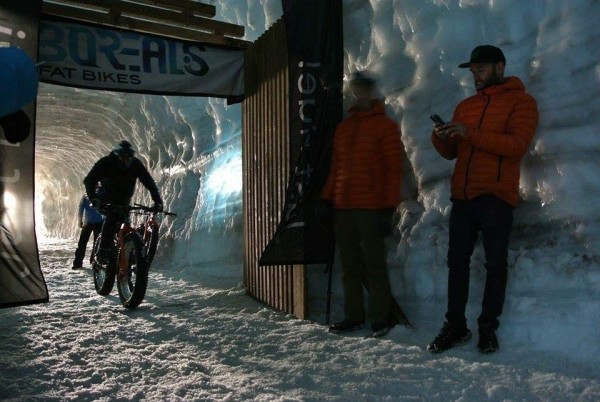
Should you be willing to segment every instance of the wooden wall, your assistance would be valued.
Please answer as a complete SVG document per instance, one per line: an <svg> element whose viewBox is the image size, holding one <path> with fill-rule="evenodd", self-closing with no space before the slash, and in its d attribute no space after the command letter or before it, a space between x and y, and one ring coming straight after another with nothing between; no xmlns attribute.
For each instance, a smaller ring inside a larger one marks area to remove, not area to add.
<svg viewBox="0 0 600 402"><path fill-rule="evenodd" d="M284 202L290 166L289 126L288 59L284 19L280 19L250 47L246 50L245 71L245 99L243 105L243 144L242 149L243 161L244 249L244 281L249 295L275 308L302 318L307 318L305 265L259 266L258 261L262 252L274 233L279 222Z"/></svg>

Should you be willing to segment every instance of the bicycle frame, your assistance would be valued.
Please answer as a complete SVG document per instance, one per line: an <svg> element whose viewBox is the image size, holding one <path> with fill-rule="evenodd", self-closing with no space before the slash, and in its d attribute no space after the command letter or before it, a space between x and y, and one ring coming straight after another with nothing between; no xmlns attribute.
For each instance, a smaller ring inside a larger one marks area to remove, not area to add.
<svg viewBox="0 0 600 402"><path fill-rule="evenodd" d="M153 228L158 228L158 222L155 217L155 216L154 212L146 218L144 223L138 228L138 232L141 236L143 241L149 240L148 239L149 234L150 236L150 228L155 229Z"/></svg>
<svg viewBox="0 0 600 402"><path fill-rule="evenodd" d="M127 269L127 260L124 252L125 236L130 233L134 233L138 234L136 230L127 222L123 222L121 226L117 233L117 238L118 272L118 276L121 280L126 273Z"/></svg>
<svg viewBox="0 0 600 402"><path fill-rule="evenodd" d="M134 309L142 302L147 288L149 268L154 256L158 242L158 231L159 225L155 214L162 213L166 215L177 216L173 213L164 211L158 212L152 208L137 204L133 207L129 206L112 206L108 204L105 208L124 212L119 218L120 225L113 242L112 255L108 263L95 262L93 266L94 272L94 285L98 294L107 295L111 292L116 278L121 303L127 308ZM128 215L132 212L145 216L143 224L136 228L130 220ZM100 243L97 241L95 247Z"/></svg>
<svg viewBox="0 0 600 402"><path fill-rule="evenodd" d="M143 248L142 253L146 261L148 268L150 267L154 259L155 253L156 253L159 239L159 231L160 223L156 216L159 214L163 214L166 216L176 217L177 215L171 212L163 211L158 212L138 204L134 204L140 208L136 214L145 216L143 222L137 227L137 231L142 240Z"/></svg>
<svg viewBox="0 0 600 402"><path fill-rule="evenodd" d="M152 212L148 214L144 213L140 213L140 215L146 215L143 223L139 225L137 231L141 238L144 245L144 255L148 254L152 233L158 233L159 226L159 222L156 218L156 212Z"/></svg>

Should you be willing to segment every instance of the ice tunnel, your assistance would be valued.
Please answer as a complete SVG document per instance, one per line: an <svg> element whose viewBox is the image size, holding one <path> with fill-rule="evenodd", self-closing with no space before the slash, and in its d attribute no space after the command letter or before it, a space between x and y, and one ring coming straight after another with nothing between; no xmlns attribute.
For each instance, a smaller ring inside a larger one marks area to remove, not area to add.
<svg viewBox="0 0 600 402"><path fill-rule="evenodd" d="M166 219L161 232L164 244L172 245L161 250L171 256L178 266L186 266L190 254L186 250L203 250L194 254L193 263L222 258L240 259L241 203L241 182L240 105L228 106L224 100L214 98L170 97L86 90L42 84L39 91L37 105L37 125L35 159L36 229L39 236L63 237L70 238L77 236L77 207L84 190L82 180L97 160L111 152L115 144L124 139L129 140L157 183L165 202L165 208L178 214L177 219ZM138 184L134 201L149 203L147 191Z"/></svg>

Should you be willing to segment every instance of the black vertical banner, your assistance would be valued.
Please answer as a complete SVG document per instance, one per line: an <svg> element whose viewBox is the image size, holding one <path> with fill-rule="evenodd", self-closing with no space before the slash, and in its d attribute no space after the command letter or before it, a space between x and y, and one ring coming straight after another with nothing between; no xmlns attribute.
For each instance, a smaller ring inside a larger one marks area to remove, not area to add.
<svg viewBox="0 0 600 402"><path fill-rule="evenodd" d="M0 134L0 307L9 307L48 301L48 292L40 266L35 231L34 208L34 178L35 104L30 101L36 96L34 91L26 105L18 104L20 117L26 116L25 121L29 120L30 125L24 124L22 118L15 124L5 121L6 116L2 116L2 128ZM26 60L31 68L37 54L39 17L43 0L21 0L17 1L2 1L0 8L0 47L12 46L22 49L31 58ZM3 71L2 79L15 84L13 93L2 91L2 95L12 99L19 98L32 87L31 79L24 82L23 77L26 72L23 66L18 64L17 53L10 53L15 60L2 60L2 65L12 67ZM33 75L35 79L35 88L37 88L37 77ZM9 87L4 83L4 90ZM15 76L9 81L11 74ZM26 133L21 137L20 132Z"/></svg>
<svg viewBox="0 0 600 402"><path fill-rule="evenodd" d="M273 237L263 252L259 261L261 265L327 263L333 260L334 240L332 231L319 225L316 221L314 212L315 202L328 174L333 133L342 116L343 43L342 0L282 0L287 37L289 78L290 146L290 173L281 220Z"/></svg>

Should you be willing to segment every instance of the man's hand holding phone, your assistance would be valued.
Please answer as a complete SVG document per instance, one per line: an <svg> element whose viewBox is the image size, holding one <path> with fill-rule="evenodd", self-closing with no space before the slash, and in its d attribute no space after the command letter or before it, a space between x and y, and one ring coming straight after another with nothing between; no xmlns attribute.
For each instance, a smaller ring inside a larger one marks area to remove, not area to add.
<svg viewBox="0 0 600 402"><path fill-rule="evenodd" d="M430 116L429 114L430 119L437 125L443 125L447 124L445 122L439 115L435 114L431 114Z"/></svg>
<svg viewBox="0 0 600 402"><path fill-rule="evenodd" d="M455 138L458 136L466 138L467 134L467 127L463 125L458 123L452 122L447 123L436 114L432 114L434 115L430 115L431 120L435 123L434 127L434 131L436 135L439 139L444 140L448 138Z"/></svg>
<svg viewBox="0 0 600 402"><path fill-rule="evenodd" d="M447 138L447 133L444 127L446 125L445 121L438 115L436 114L432 114L428 116L430 117L430 118L434 123L434 130L436 135L439 139L444 140Z"/></svg>

